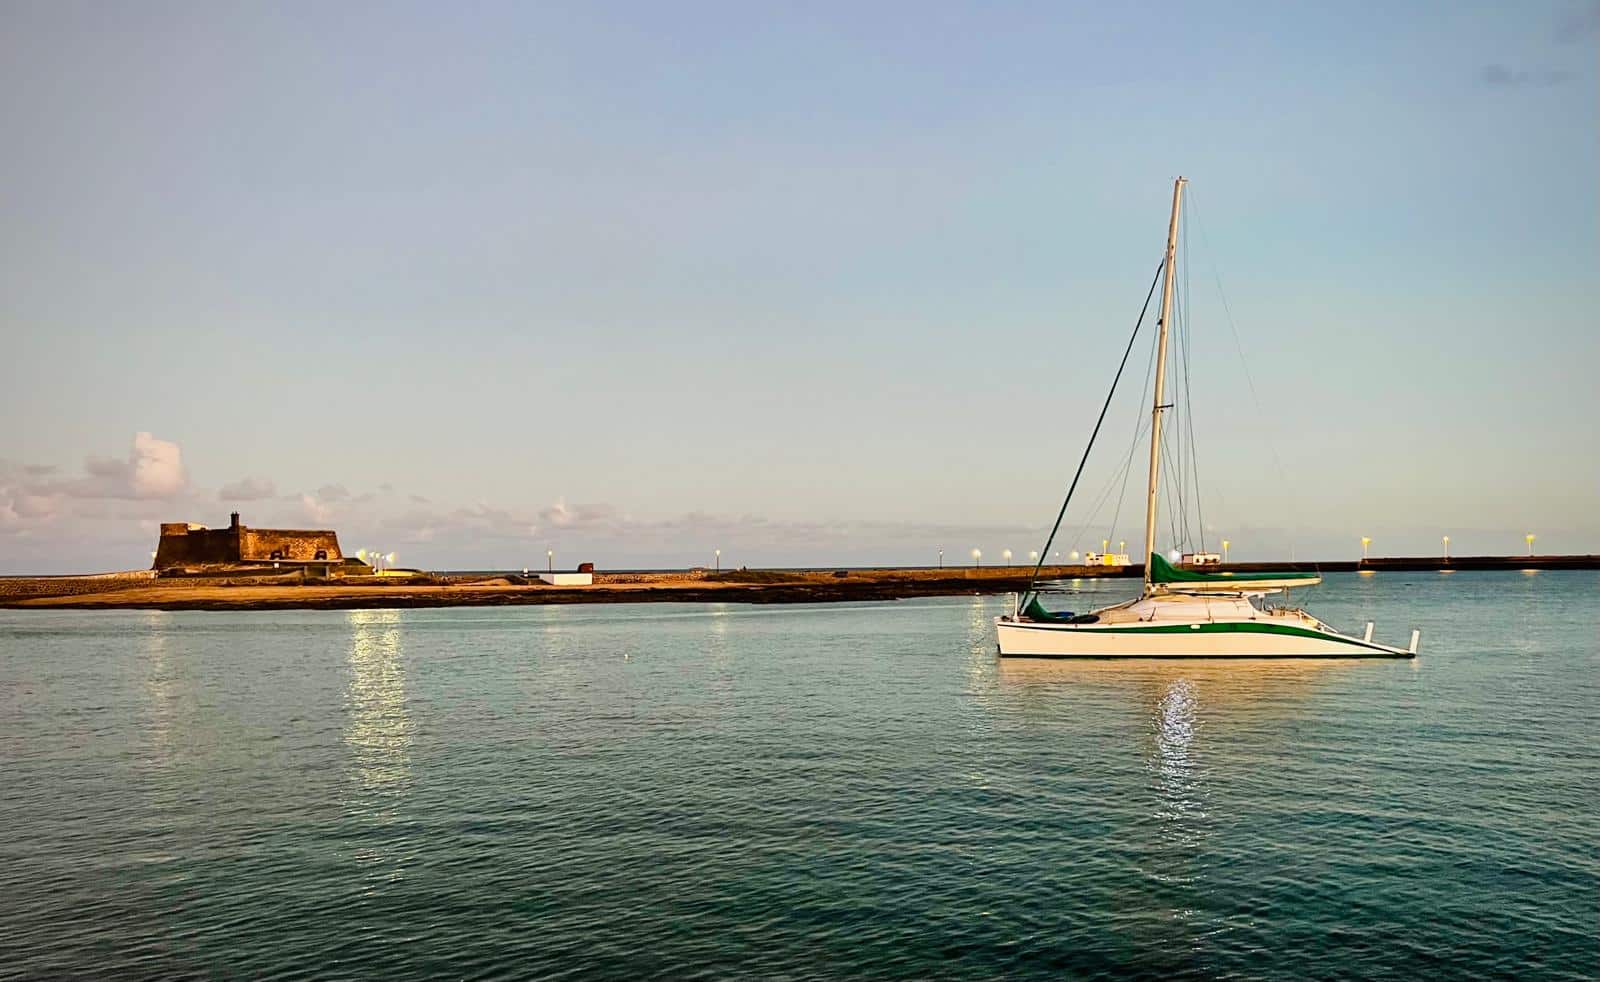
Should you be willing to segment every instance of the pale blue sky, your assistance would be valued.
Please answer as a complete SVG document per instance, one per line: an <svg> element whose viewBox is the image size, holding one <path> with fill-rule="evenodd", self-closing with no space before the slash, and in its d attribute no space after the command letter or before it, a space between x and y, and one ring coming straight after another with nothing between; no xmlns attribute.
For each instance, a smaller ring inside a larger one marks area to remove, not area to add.
<svg viewBox="0 0 1600 982"><path fill-rule="evenodd" d="M349 547L380 545L431 567L534 564L546 550L610 565L689 565L719 546L734 564L928 562L936 551L1034 549L1076 460L1161 248L1172 177L1189 175L1199 222L1190 226L1196 424L1208 523L1233 538L1235 558L1349 556L1363 532L1392 552L1515 550L1528 529L1551 551L1600 551L1596 446L1600 224L1596 70L1600 9L1595 3L1173 6L874 4L401 5L9 3L0 10L0 326L6 350L0 396L0 571L127 567L147 562L155 520L223 522L234 505L253 523L335 524ZM1136 410L1130 396L1084 482L1097 491L1126 450ZM1211 272L1218 269L1265 417L1251 399ZM1124 510L1121 534L1137 539L1137 507Z"/></svg>

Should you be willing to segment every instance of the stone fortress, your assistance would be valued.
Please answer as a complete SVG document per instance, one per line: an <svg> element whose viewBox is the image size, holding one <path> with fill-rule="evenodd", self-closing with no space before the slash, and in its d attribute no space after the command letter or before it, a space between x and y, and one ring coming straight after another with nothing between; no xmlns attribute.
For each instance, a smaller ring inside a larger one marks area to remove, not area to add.
<svg viewBox="0 0 1600 982"><path fill-rule="evenodd" d="M187 566L266 566L319 568L324 574L344 561L334 530L253 529L242 525L239 513L233 512L228 529L212 529L192 523L163 523L153 565L156 571Z"/></svg>

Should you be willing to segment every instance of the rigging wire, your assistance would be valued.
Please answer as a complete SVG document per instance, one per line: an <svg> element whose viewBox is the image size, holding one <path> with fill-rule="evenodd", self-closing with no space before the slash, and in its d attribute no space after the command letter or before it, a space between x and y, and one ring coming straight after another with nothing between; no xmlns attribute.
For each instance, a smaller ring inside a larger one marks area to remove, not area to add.
<svg viewBox="0 0 1600 982"><path fill-rule="evenodd" d="M1146 374L1139 390L1141 398L1137 403L1134 418L1134 427L1128 462L1123 472L1122 485L1117 501L1111 524L1106 536L1107 541L1115 539L1121 511L1126 499L1127 484L1131 471L1132 456L1144 434L1151 424L1151 420L1145 409L1144 395L1150 391L1151 380L1157 358L1158 345L1155 338L1152 338L1149 356L1146 360Z"/></svg>
<svg viewBox="0 0 1600 982"><path fill-rule="evenodd" d="M1191 298L1189 279L1188 223L1181 228L1183 239L1182 247L1183 269L1182 287L1184 308L1183 363L1184 406L1189 438L1188 455L1192 479L1192 494L1196 511L1198 552L1205 552L1205 527L1200 479L1198 469L1198 446L1196 438L1192 406L1192 385L1190 367L1193 332L1191 318Z"/></svg>
<svg viewBox="0 0 1600 982"><path fill-rule="evenodd" d="M1088 512L1089 517L1079 526L1077 534L1068 546L1069 550L1074 549L1081 543L1082 537L1094 524L1114 487L1121 481L1125 492L1127 476L1131 471L1131 466L1138 448L1138 442L1145 430L1141 429L1136 435L1120 465L1113 470L1110 477L1101 490ZM1118 509L1120 510L1121 502L1119 498Z"/></svg>
<svg viewBox="0 0 1600 982"><path fill-rule="evenodd" d="M1175 480L1181 481L1181 476L1176 478L1172 473L1173 468L1164 468L1161 472L1161 480L1169 501L1176 502L1176 506L1168 505L1167 514L1173 546L1180 549L1186 532L1180 536L1180 524L1183 518L1181 498L1175 486ZM1162 455L1168 457L1169 435L1165 429L1162 434ZM1181 440L1181 434L1177 439Z"/></svg>
<svg viewBox="0 0 1600 982"><path fill-rule="evenodd" d="M1187 318L1180 308L1183 301L1180 290L1175 298L1173 329L1177 337L1172 351L1174 387L1172 430L1176 431L1173 441L1175 449L1171 456L1175 490L1173 498L1177 529L1182 531L1175 538L1174 545L1180 552L1189 541L1187 472L1185 462L1184 426L1189 418L1187 365L1186 356L1188 329ZM1163 430L1164 440L1168 433Z"/></svg>
<svg viewBox="0 0 1600 982"><path fill-rule="evenodd" d="M1192 189L1189 198L1191 214L1199 227L1200 235L1210 260L1219 298L1230 330L1258 419L1270 418L1262 412L1259 397L1250 374L1236 326L1222 286L1219 270L1204 227L1200 222ZM1281 483L1294 512L1295 524L1299 524L1296 503L1298 499L1294 493L1279 455L1269 432L1262 430Z"/></svg>
<svg viewBox="0 0 1600 982"><path fill-rule="evenodd" d="M1143 322L1165 261L1158 267L1111 386L1091 434L1087 445L1062 504L1050 534L1039 554L1039 558L1023 596L1027 598L1032 592L1040 571L1064 517L1105 418Z"/></svg>

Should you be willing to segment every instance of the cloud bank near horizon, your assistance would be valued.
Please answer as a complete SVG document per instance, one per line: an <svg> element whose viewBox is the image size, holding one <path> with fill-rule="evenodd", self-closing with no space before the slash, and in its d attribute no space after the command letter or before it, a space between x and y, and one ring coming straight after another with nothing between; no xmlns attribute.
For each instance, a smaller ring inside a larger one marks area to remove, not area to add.
<svg viewBox="0 0 1600 982"><path fill-rule="evenodd" d="M80 475L63 476L56 466L0 460L0 573L87 571L137 565L153 546L162 521L190 521L220 525L227 510L240 510L248 524L270 527L334 527L347 549L370 548L403 552L408 560L440 568L479 566L510 568L542 560L547 549L556 549L567 560L602 558L612 564L697 563L716 547L728 553L825 562L831 557L863 556L886 547L925 550L926 542L1010 536L1020 544L1031 531L1022 527L940 525L919 522L780 520L756 514L720 515L700 511L641 519L607 502L570 502L563 496L546 505L497 503L443 504L385 483L360 492L334 481L304 491L282 491L272 478L250 474L209 489L191 482L179 444L139 431L125 458L85 457Z"/></svg>
<svg viewBox="0 0 1600 982"><path fill-rule="evenodd" d="M282 490L272 478L250 474L208 489L191 481L180 445L144 431L135 434L125 457L87 456L78 474L67 475L54 465L0 460L0 573L87 572L144 565L164 520L222 525L229 510L240 510L247 524L265 527L332 527L349 553L361 548L399 552L402 562L440 569L509 568L538 565L552 549L564 565L590 560L612 568L707 565L718 548L728 565L931 565L941 559L951 566L972 563L971 549L981 548L985 564L1000 561L1005 548L1021 563L1042 544L1049 526L875 519L778 518L757 513L721 514L697 510L674 515L639 516L609 502L506 503L483 500L465 504L441 503L386 482L361 490L333 480L307 490ZM1228 528L1235 559L1344 558L1357 547L1350 535L1262 526ZM1454 552L1517 552L1524 529L1451 529ZM1363 531L1376 536L1376 554L1430 554L1438 540L1432 532L1377 525ZM1116 533L1076 526L1069 520L1052 551L1065 558L1071 551L1099 548L1103 534L1134 536L1134 529ZM1593 549L1593 532L1541 529L1539 542L1551 552L1581 552ZM1224 532L1208 527L1213 549Z"/></svg>

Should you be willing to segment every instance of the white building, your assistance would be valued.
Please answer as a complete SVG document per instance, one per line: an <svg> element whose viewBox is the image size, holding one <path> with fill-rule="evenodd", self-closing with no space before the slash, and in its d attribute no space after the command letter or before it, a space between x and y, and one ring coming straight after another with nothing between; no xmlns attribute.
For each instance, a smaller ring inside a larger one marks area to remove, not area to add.
<svg viewBox="0 0 1600 982"><path fill-rule="evenodd" d="M1105 553L1087 552L1085 556L1085 564L1091 566L1125 566L1130 565L1129 555L1125 553Z"/></svg>
<svg viewBox="0 0 1600 982"><path fill-rule="evenodd" d="M536 575L543 582L550 585L565 586L587 586L593 584L593 574L589 572L540 572Z"/></svg>

